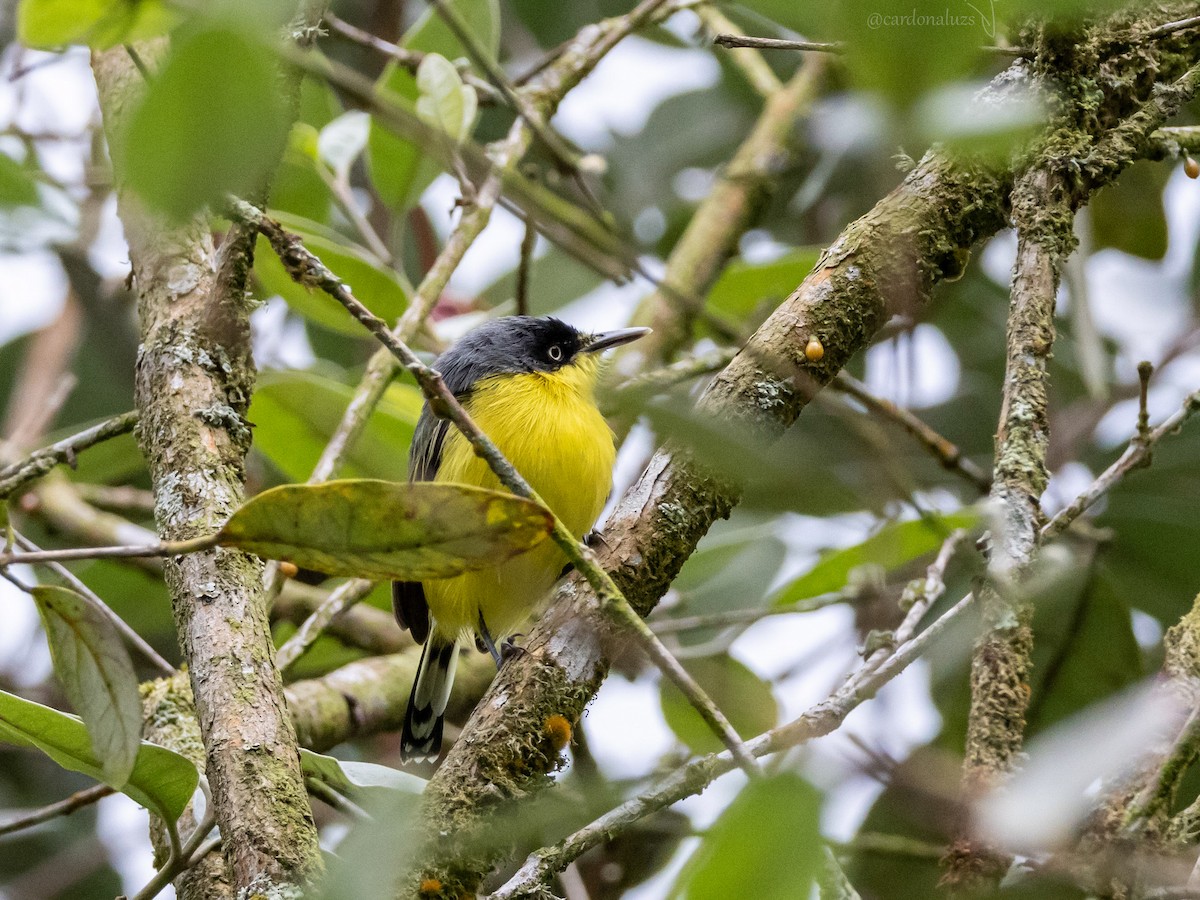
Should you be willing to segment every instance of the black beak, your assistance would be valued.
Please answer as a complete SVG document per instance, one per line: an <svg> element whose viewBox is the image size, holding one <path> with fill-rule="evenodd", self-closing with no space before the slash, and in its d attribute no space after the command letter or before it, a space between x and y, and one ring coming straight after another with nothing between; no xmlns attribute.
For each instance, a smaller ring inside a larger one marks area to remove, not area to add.
<svg viewBox="0 0 1200 900"><path fill-rule="evenodd" d="M651 333L651 329L646 327L634 327L604 332L592 335L586 344L581 348L581 352L590 353L602 351L631 342Z"/></svg>

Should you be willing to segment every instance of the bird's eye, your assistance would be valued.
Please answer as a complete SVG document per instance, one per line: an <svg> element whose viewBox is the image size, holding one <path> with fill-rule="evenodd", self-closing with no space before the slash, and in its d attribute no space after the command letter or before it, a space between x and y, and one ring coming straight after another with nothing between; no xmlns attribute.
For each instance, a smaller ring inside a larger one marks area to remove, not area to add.
<svg viewBox="0 0 1200 900"><path fill-rule="evenodd" d="M563 351L560 345L552 345L547 352L549 359L555 362L561 361L563 357Z"/></svg>

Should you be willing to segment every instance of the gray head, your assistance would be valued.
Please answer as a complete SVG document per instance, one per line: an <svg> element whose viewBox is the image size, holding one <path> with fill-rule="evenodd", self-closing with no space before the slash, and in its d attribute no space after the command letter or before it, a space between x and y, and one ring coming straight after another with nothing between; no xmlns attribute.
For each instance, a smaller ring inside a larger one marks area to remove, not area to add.
<svg viewBox="0 0 1200 900"><path fill-rule="evenodd" d="M488 321L471 331L437 359L435 366L442 375L448 387L457 395L466 392L480 379L506 373L556 372L566 366L579 363L593 354L634 340L650 332L648 328L629 328L595 334L584 333L554 317L509 316Z"/></svg>

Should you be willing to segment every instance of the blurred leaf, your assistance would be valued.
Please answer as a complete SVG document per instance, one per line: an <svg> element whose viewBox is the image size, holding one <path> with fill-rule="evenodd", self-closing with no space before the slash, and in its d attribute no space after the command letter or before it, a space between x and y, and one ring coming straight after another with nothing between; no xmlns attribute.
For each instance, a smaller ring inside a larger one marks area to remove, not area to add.
<svg viewBox="0 0 1200 900"><path fill-rule="evenodd" d="M989 93L983 81L946 84L931 91L918 103L916 123L926 142L942 144L951 154L969 155L976 161L998 168L1004 166L1035 137L1047 118L1046 111L1031 92L1019 93L1016 85L1006 85L1007 92L1001 99Z"/></svg>
<svg viewBox="0 0 1200 900"><path fill-rule="evenodd" d="M412 580L449 577L494 565L542 542L552 529L552 515L534 502L508 494L458 484L410 483L364 479L276 487L251 499L236 511L220 532L219 543L329 574L379 579Z"/></svg>
<svg viewBox="0 0 1200 900"><path fill-rule="evenodd" d="M813 514L858 510L867 504L867 498L842 480L840 471L828 468L807 467L797 463L795 443L787 439L771 444L744 428L730 428L729 423L715 421L696 410L685 397L672 396L642 407L639 398L627 397L617 399L639 403L628 412L646 415L659 440L671 439L688 448L703 465L716 474L742 483L744 491L742 505L748 508L771 511L792 510ZM797 430L798 439L807 438L807 434Z"/></svg>
<svg viewBox="0 0 1200 900"><path fill-rule="evenodd" d="M107 783L102 765L93 752L88 731L80 719L0 690L0 739L19 746L39 748L61 766ZM184 756L142 740L132 773L124 786L111 785L162 817L173 822L182 814L198 784L198 771Z"/></svg>
<svg viewBox="0 0 1200 900"><path fill-rule="evenodd" d="M316 779L340 794L352 797L358 792L369 789L383 789L399 791L419 798L427 783L426 779L385 766L366 762L346 761L300 748L300 758L303 776Z"/></svg>
<svg viewBox="0 0 1200 900"><path fill-rule="evenodd" d="M822 795L801 777L788 771L749 782L710 828L681 873L669 896L689 900L727 900L738 897L753 897L757 900L796 900L808 897L819 866L822 843L818 827Z"/></svg>
<svg viewBox="0 0 1200 900"><path fill-rule="evenodd" d="M345 179L351 167L365 148L369 129L369 115L361 110L349 110L336 118L319 130L316 145L317 155L334 173L338 178Z"/></svg>
<svg viewBox="0 0 1200 900"><path fill-rule="evenodd" d="M420 794L409 790L373 790L361 803L370 818L353 823L346 837L338 843L335 854L329 859L325 876L319 888L311 894L321 900L359 900L392 896L402 874L408 870L419 842L415 827Z"/></svg>
<svg viewBox="0 0 1200 900"><path fill-rule="evenodd" d="M385 321L394 322L407 307L408 299L404 285L394 272L359 247L345 241L317 223L272 211L284 227L298 235L310 251L351 288L356 298ZM280 295L292 310L315 323L343 334L366 338L369 334L339 303L324 293L298 284L290 276L266 240L260 236L256 246L254 272L263 295Z"/></svg>
<svg viewBox="0 0 1200 900"><path fill-rule="evenodd" d="M740 259L732 261L724 270L713 286L708 296L707 305L715 310L739 317L749 314L763 301L777 301L787 297L795 289L814 267L821 252L820 248L803 248L788 253L776 259L762 263L751 263Z"/></svg>
<svg viewBox="0 0 1200 900"><path fill-rule="evenodd" d="M703 539L696 551L685 562L672 587L680 596L680 603L672 609L672 615L687 616L715 613L736 609L746 609L761 605L786 558L787 548L776 534L777 523L771 521L766 524L738 528L721 523ZM678 634L677 639L686 646L703 643L714 638L720 629L704 628Z"/></svg>
<svg viewBox="0 0 1200 900"><path fill-rule="evenodd" d="M122 638L111 621L76 591L61 586L43 585L32 590L50 647L55 673L68 698L87 728L95 754L101 761L105 782L117 788L123 787L128 781L138 755L141 740L142 720L137 677Z"/></svg>
<svg viewBox="0 0 1200 900"><path fill-rule="evenodd" d="M288 143L278 168L271 180L269 208L324 225L329 224L332 205L329 189L318 173L314 164L320 132L342 113L340 104L328 84L306 76L301 80L299 94L299 113L290 133Z"/></svg>
<svg viewBox="0 0 1200 900"><path fill-rule="evenodd" d="M474 89L464 84L455 66L439 54L430 53L422 61L417 72L417 83L420 94L416 103L416 111L422 119L460 141L470 134L477 112L477 99Z"/></svg>
<svg viewBox="0 0 1200 900"><path fill-rule="evenodd" d="M27 168L6 154L0 152L0 207L33 206L39 202L39 195L35 181Z"/></svg>
<svg viewBox="0 0 1200 900"><path fill-rule="evenodd" d="M908 5L881 4L873 0L847 0L838 4L806 5L790 14L783 12L779 0L752 0L751 6L769 15L782 14L811 39L844 42L844 61L854 87L877 93L897 108L907 108L929 90L948 82L967 78L988 59L982 46L994 43L997 25L994 7L988 4L947 6L942 0L916 0Z"/></svg>
<svg viewBox="0 0 1200 900"><path fill-rule="evenodd" d="M308 478L337 427L354 394L354 388L314 372L265 372L251 402L247 418L255 425L253 446L291 481L302 482ZM371 415L362 434L348 449L340 471L347 477L370 477L398 480L406 476L408 450L424 397L413 385L396 382L391 384Z"/></svg>
<svg viewBox="0 0 1200 900"><path fill-rule="evenodd" d="M1033 599L1035 640L1030 685L1032 693L1027 718L1027 734L1034 735L1138 681L1143 674L1142 655L1133 631L1129 605L1099 568L1072 557L1058 576L1038 591Z"/></svg>
<svg viewBox="0 0 1200 900"><path fill-rule="evenodd" d="M1168 436L1155 448L1151 467L1134 471L1108 492L1103 511L1096 517L1096 525L1112 530L1116 536L1103 547L1101 558L1105 578L1128 603L1155 616L1166 627L1173 626L1190 607L1198 589L1194 568L1179 561L1193 559L1195 548L1200 545L1200 465L1200 419L1193 417L1178 434ZM1120 451L1112 450L1097 455L1094 472L1107 465Z"/></svg>
<svg viewBox="0 0 1200 900"><path fill-rule="evenodd" d="M393 134L373 119L368 140L368 167L372 182L384 203L393 208L406 209L416 203L420 195L442 168L433 160L429 159L417 145ZM449 61L465 56L465 50L431 5L406 33L400 43L405 48L438 54ZM494 57L498 51L500 34L500 13L498 0L446 0L472 28L472 32ZM393 65L384 70L377 83L378 89L415 108L421 93L413 74L401 67Z"/></svg>
<svg viewBox="0 0 1200 900"><path fill-rule="evenodd" d="M1162 194L1172 170L1163 164L1142 161L1135 163L1123 172L1120 178L1096 192L1088 203L1095 250L1111 247L1150 260L1162 260L1167 248L1168 232Z"/></svg>
<svg viewBox="0 0 1200 900"><path fill-rule="evenodd" d="M717 656L688 659L681 663L728 719L740 736L749 739L775 726L778 719L778 709L771 687L743 664L723 653ZM681 692L668 679L662 678L660 692L660 705L667 724L679 739L695 753L719 752L724 745Z"/></svg>
<svg viewBox="0 0 1200 900"><path fill-rule="evenodd" d="M58 49L70 44L85 44L95 49L105 49L120 43L141 41L165 33L176 18L161 0L21 0L17 9L17 32L19 41L29 47L44 49Z"/></svg>
<svg viewBox="0 0 1200 900"><path fill-rule="evenodd" d="M164 65L148 87L142 104L134 111L117 145L119 166L131 186L149 203L176 218L183 218L208 205L219 209L226 194L249 195L260 189L282 153L288 129L286 102L277 82L279 77L273 55L260 43L235 28L220 28L176 35Z"/></svg>
<svg viewBox="0 0 1200 900"><path fill-rule="evenodd" d="M551 245L545 252L533 260L529 270L529 311L531 315L543 315L555 312L567 304L589 293L604 283L605 279L594 270L573 258L557 247ZM516 292L516 270L514 266L481 292L481 299L492 308L514 301Z"/></svg>
<svg viewBox="0 0 1200 900"><path fill-rule="evenodd" d="M861 566L872 565L890 571L938 550L949 534L958 528L971 529L979 522L980 514L976 509L933 517L932 521L923 518L888 525L858 545L828 553L808 572L784 586L773 598L774 605L787 606L804 599L840 590L846 587L854 570Z"/></svg>

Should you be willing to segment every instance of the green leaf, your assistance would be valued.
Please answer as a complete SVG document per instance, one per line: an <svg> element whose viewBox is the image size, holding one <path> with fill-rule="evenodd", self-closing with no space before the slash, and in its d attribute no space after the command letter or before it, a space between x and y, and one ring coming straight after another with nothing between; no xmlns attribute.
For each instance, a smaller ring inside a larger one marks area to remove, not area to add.
<svg viewBox="0 0 1200 900"><path fill-rule="evenodd" d="M218 541L268 558L281 559L328 574L380 579L409 580L450 577L469 571L493 566L542 542L554 527L551 513L531 501L508 494L463 485L421 482L401 483L366 479L335 481L314 485L284 485L259 494L236 511L221 531Z"/></svg>
<svg viewBox="0 0 1200 900"><path fill-rule="evenodd" d="M64 587L48 585L33 588L32 593L45 629L56 675L73 707L80 714L91 737L93 751L102 763L105 782L119 789L127 782L135 764L141 739L142 720L137 677L127 650L114 624L81 594Z"/></svg>
<svg viewBox="0 0 1200 900"><path fill-rule="evenodd" d="M61 766L107 783L103 766L94 754L87 729L78 718L0 690L0 739L18 746L40 749ZM111 785L166 820L173 822L183 813L196 788L199 776L196 767L184 757L167 749L142 740L132 773L124 786Z"/></svg>
<svg viewBox="0 0 1200 900"><path fill-rule="evenodd" d="M980 513L976 510L968 510L926 519L919 519L888 525L860 544L826 554L806 573L783 587L776 595L773 602L777 606L787 606L804 599L840 590L846 587L854 570L864 565L874 565L890 572L937 550L952 530L973 528L979 521Z"/></svg>
<svg viewBox="0 0 1200 900"><path fill-rule="evenodd" d="M774 727L778 719L778 709L771 687L743 664L726 655L688 659L682 665L726 716L739 735L748 739ZM681 692L666 678L661 681L660 704L666 722L679 739L696 753L718 752L725 746Z"/></svg>
<svg viewBox="0 0 1200 900"><path fill-rule="evenodd" d="M822 795L797 774L786 772L749 782L703 837L702 842L684 868L669 896L689 900L725 900L742 897L758 900L794 900L808 897L820 863L821 843L818 818Z"/></svg>
<svg viewBox="0 0 1200 900"><path fill-rule="evenodd" d="M356 298L385 321L394 322L409 304L406 288L394 271L381 263L368 253L315 222L272 211L284 227L298 235L308 249L352 289ZM254 271L262 295L280 295L292 310L309 320L333 331L357 337L369 337L364 328L337 302L323 292L297 284L290 276L266 240L260 236L256 248Z"/></svg>
<svg viewBox="0 0 1200 900"><path fill-rule="evenodd" d="M274 58L267 47L234 28L220 27L175 37L170 55L147 89L144 101L133 113L118 144L118 171L123 172L129 183L149 204L180 220L207 205L219 207L226 194L248 195L262 187L269 172L278 164L290 124Z"/></svg>
<svg viewBox="0 0 1200 900"><path fill-rule="evenodd" d="M247 419L255 424L254 445L290 481L306 481L339 423L355 391L349 386L314 372L264 372L252 400ZM415 386L394 381L371 415L362 434L349 448L340 471L346 477L369 477L397 480L405 477L408 448L423 404L423 396Z"/></svg>
<svg viewBox="0 0 1200 900"><path fill-rule="evenodd" d="M105 49L120 43L141 41L164 33L171 27L175 17L161 0L21 0L17 12L17 34L21 43L33 48L56 49L71 44L86 44L95 49Z"/></svg>
<svg viewBox="0 0 1200 900"><path fill-rule="evenodd" d="M453 64L440 55L431 53L422 60L417 72L417 83L420 94L416 103L416 111L423 120L445 132L458 142L470 134L477 112L477 99L474 89L464 85L458 71Z"/></svg>
<svg viewBox="0 0 1200 900"><path fill-rule="evenodd" d="M423 778L382 765L364 762L342 760L301 748L299 756L304 777L316 779L340 794L352 796L357 792L373 789L383 789L405 793L417 798L422 794L428 781Z"/></svg>
<svg viewBox="0 0 1200 900"><path fill-rule="evenodd" d="M367 157L369 174L378 194L386 205L404 210L413 204L442 168L414 143L394 135L372 118ZM465 50L431 5L408 31L400 42L405 48L439 55L449 61L465 56ZM472 32L494 58L499 48L500 16L498 0L448 0L448 2L472 28ZM415 107L421 92L412 73L398 66L389 66L378 79L377 88L402 103Z"/></svg>
<svg viewBox="0 0 1200 900"><path fill-rule="evenodd" d="M36 184L27 168L4 153L0 153L0 207L32 206L39 202L39 194Z"/></svg>
<svg viewBox="0 0 1200 900"><path fill-rule="evenodd" d="M786 298L796 288L815 265L820 255L820 248L802 248L765 263L750 263L743 260L736 260L728 264L709 292L707 305L716 310L740 317L749 314L763 301L777 301Z"/></svg>

